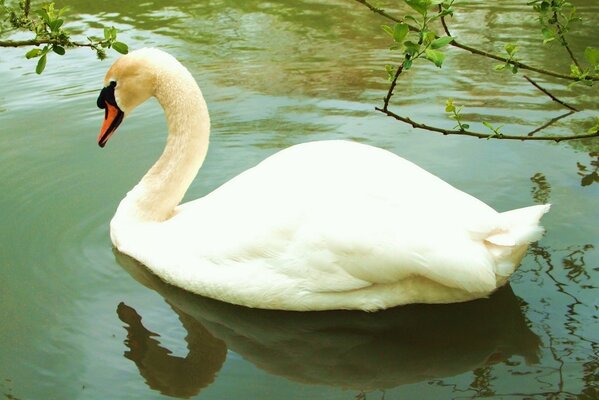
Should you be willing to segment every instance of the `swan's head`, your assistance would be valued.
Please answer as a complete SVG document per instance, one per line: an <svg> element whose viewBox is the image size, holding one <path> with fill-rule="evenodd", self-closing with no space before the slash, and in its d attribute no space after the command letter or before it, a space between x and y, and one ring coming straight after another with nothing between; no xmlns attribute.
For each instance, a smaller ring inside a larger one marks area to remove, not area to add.
<svg viewBox="0 0 599 400"><path fill-rule="evenodd" d="M130 114L134 108L146 101L150 97L155 95L156 83L159 76L170 69L181 66L171 55L156 49L147 48L134 51L117 59L108 71L104 81L104 86L97 100L98 107L105 110L105 118L97 140L100 147L104 147L107 141L116 130L126 115Z"/></svg>

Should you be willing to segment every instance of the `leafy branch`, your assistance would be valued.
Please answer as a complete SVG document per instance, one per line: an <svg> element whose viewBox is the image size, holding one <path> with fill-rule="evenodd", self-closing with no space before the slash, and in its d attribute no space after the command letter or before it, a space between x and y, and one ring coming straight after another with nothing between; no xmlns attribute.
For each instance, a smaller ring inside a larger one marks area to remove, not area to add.
<svg viewBox="0 0 599 400"><path fill-rule="evenodd" d="M104 27L104 38L92 37L87 37L87 41L74 41L63 27L65 13L69 10L65 8L56 8L53 2L42 6L32 12L30 0L21 0L18 7L9 7L5 5L5 0L0 0L0 20L9 24L11 30L27 31L33 34L32 38L24 40L0 40L0 47L27 47L36 46L25 54L26 59L38 58L36 73L41 74L46 66L48 54L53 53L63 56L66 52L66 48L87 47L95 51L99 59L106 59L106 50L111 48L122 54L127 54L128 46L124 43L117 40L117 29L113 27Z"/></svg>
<svg viewBox="0 0 599 400"><path fill-rule="evenodd" d="M574 64L580 68L580 64L570 48L565 35L569 30L571 23L578 22L582 20L576 16L576 8L570 3L564 0L535 0L528 3L529 5L533 5L533 9L539 13L539 21L541 25L544 38L543 44L546 44L557 39L566 50Z"/></svg>
<svg viewBox="0 0 599 400"><path fill-rule="evenodd" d="M508 62L520 69L536 72L544 75L551 76L567 80L576 81L583 79L591 81L599 81L599 69L593 74L589 74L583 78L570 75L535 66L529 65L519 61L513 60L509 61L509 58L479 49L463 43L455 39L449 45L467 51L473 54L504 62ZM354 0L367 7L375 13L391 21L398 23L406 23L411 31L417 32L418 28L406 22L404 18L399 18L391 15L380 8L376 7L367 0ZM428 4L431 6L435 5L450 4L453 6L454 1L424 0L416 0L410 2L417 3ZM445 17L441 17L442 24L446 25ZM448 33L446 30L447 36L451 36ZM409 5L408 1L404 1Z"/></svg>
<svg viewBox="0 0 599 400"><path fill-rule="evenodd" d="M411 68L414 62L420 59L429 61L441 69L445 58L442 48L448 45L503 62L494 67L495 71L510 70L514 75L521 69L574 82L581 82L589 86L599 79L599 50L591 47L587 48L584 53L588 66L582 68L574 57L569 75L526 64L517 59L518 46L509 42L504 47L507 56L501 56L465 45L457 41L450 33L446 18L454 14L454 0L403 0L416 14L397 18L374 6L366 0L356 0L374 12L394 22L394 26L382 25L383 30L394 40L389 49L401 52L402 59L397 68L389 64L385 66L390 84L383 102L383 108L375 107L376 110L418 129L422 129L447 135L458 135L489 139L562 141L568 140L599 137L599 126L595 125L585 133L569 135L534 136L537 132L570 115L578 110L562 101L527 76L526 80L554 101L571 111L544 124L527 135L507 134L501 131L501 126L497 127L486 121L482 121L483 125L490 130L490 133L472 131L469 124L463 121L461 113L463 106L456 106L451 98L447 101L445 109L458 124L452 129L445 129L418 122L389 110L390 101L401 75ZM561 9L554 9L558 22L553 24L555 28L555 36L570 53L565 37L569 24L575 21L573 9L566 15L564 9L571 6L564 0L538 0L531 3L539 13L542 7L550 7L555 2L561 4ZM445 36L439 36L431 29L431 23L438 20L441 22Z"/></svg>
<svg viewBox="0 0 599 400"><path fill-rule="evenodd" d="M543 43L547 44L557 40L566 51L572 61L570 68L572 78L573 77L584 84L591 85L594 79L587 79L599 73L599 50L591 47L586 48L584 54L585 58L589 65L585 67L578 60L571 49L566 37L566 33L568 33L572 24L580 22L581 18L576 15L577 10L570 1L562 0L534 0L528 3L538 13L542 33L544 38Z"/></svg>

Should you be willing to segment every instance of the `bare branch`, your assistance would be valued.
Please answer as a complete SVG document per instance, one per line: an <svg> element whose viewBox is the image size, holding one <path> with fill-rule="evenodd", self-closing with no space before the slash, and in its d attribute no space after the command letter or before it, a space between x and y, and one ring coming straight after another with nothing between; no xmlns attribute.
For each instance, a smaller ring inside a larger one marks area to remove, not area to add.
<svg viewBox="0 0 599 400"><path fill-rule="evenodd" d="M392 16L388 14L382 9L376 7L365 0L355 0L358 2L369 8L372 11L382 16L395 22L404 22L403 20Z"/></svg>
<svg viewBox="0 0 599 400"><path fill-rule="evenodd" d="M549 97L555 102L573 111L574 112L578 112L579 110L572 106L571 106L559 99L530 78L528 76L524 75L523 77L535 87L543 93L547 95Z"/></svg>
<svg viewBox="0 0 599 400"><path fill-rule="evenodd" d="M393 95L394 90L398 79L404 68L404 62L402 62L398 67L398 68L391 83L389 88L387 94L384 99L384 104L383 109L387 111L390 100Z"/></svg>
<svg viewBox="0 0 599 400"><path fill-rule="evenodd" d="M547 128L548 127L552 125L558 121L571 115L575 113L575 111L570 111L568 112L563 114L550 120L527 134L527 136L532 136L536 133Z"/></svg>
<svg viewBox="0 0 599 400"><path fill-rule="evenodd" d="M443 15L440 19L445 33L447 36L452 36L450 32L444 16ZM439 12L442 12L442 5L439 5L438 8Z"/></svg>

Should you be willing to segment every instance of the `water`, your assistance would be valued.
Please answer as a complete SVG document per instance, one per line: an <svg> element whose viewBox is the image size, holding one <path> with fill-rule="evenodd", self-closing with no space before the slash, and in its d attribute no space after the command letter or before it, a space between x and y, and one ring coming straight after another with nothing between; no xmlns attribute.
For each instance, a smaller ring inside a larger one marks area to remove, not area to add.
<svg viewBox="0 0 599 400"><path fill-rule="evenodd" d="M509 286L487 300L452 306L412 306L375 314L336 312L303 314L249 310L195 297L161 283L130 259L112 252L107 225L120 199L161 153L166 125L156 101L142 106L125 122L103 151L95 143L103 114L94 104L110 61L98 62L89 50L72 50L63 58L52 56L42 77L33 73L35 62L24 60L22 49L0 49L0 211L0 266L4 278L0 295L0 392L8 399L47 399L162 398L166 395L218 399L367 399L496 397L500 398L597 397L597 355L598 185L582 186L577 162L590 168L590 152L597 149L597 140L565 144L498 142L444 136L411 129L373 111L387 89L383 66L389 59L388 42L378 26L386 22L353 1L272 1L146 2L68 1L73 27L100 33L100 24L115 24L130 47L159 46L184 61L201 85L211 111L213 130L209 157L185 199L200 197L277 150L303 141L334 138L353 139L392 150L502 211L547 199L555 205L543 221L548 234L532 247ZM443 70L424 65L409 74L396 94L393 109L418 120L451 128L453 123L442 114L448 96L465 105L464 117L505 125L505 131L527 132L564 111L518 76L492 71L493 62L451 49ZM568 66L539 45L534 19L520 2L465 2L451 29L462 41L498 51L505 41L518 41L523 55L556 70ZM559 82L541 77L537 80L565 100L587 110L556 123L552 132L568 133L570 128L585 129L598 99L596 88L569 90ZM586 22L572 36L575 51L596 43L598 3L589 0L576 2Z"/></svg>

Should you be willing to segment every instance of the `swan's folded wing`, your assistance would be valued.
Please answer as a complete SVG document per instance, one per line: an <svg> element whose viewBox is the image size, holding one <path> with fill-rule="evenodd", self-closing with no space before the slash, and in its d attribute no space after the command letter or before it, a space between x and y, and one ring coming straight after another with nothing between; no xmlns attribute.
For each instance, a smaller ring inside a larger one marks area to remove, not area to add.
<svg viewBox="0 0 599 400"><path fill-rule="evenodd" d="M352 214L341 205L336 208L336 212L318 216L314 221L319 230L311 229L310 221L305 221L297 236L303 247L293 251L305 255L306 268L316 272L315 277L330 271L332 277L339 268L343 273L366 285L383 284L393 284L414 276L420 276L445 286L472 292L490 292L496 288L497 283L492 260L482 241L473 240L468 231L460 226L451 224L441 227L434 218L426 219L417 219L408 212L392 214L381 204L358 214ZM312 286L318 288L319 282L315 279ZM325 291L328 285L321 285Z"/></svg>

